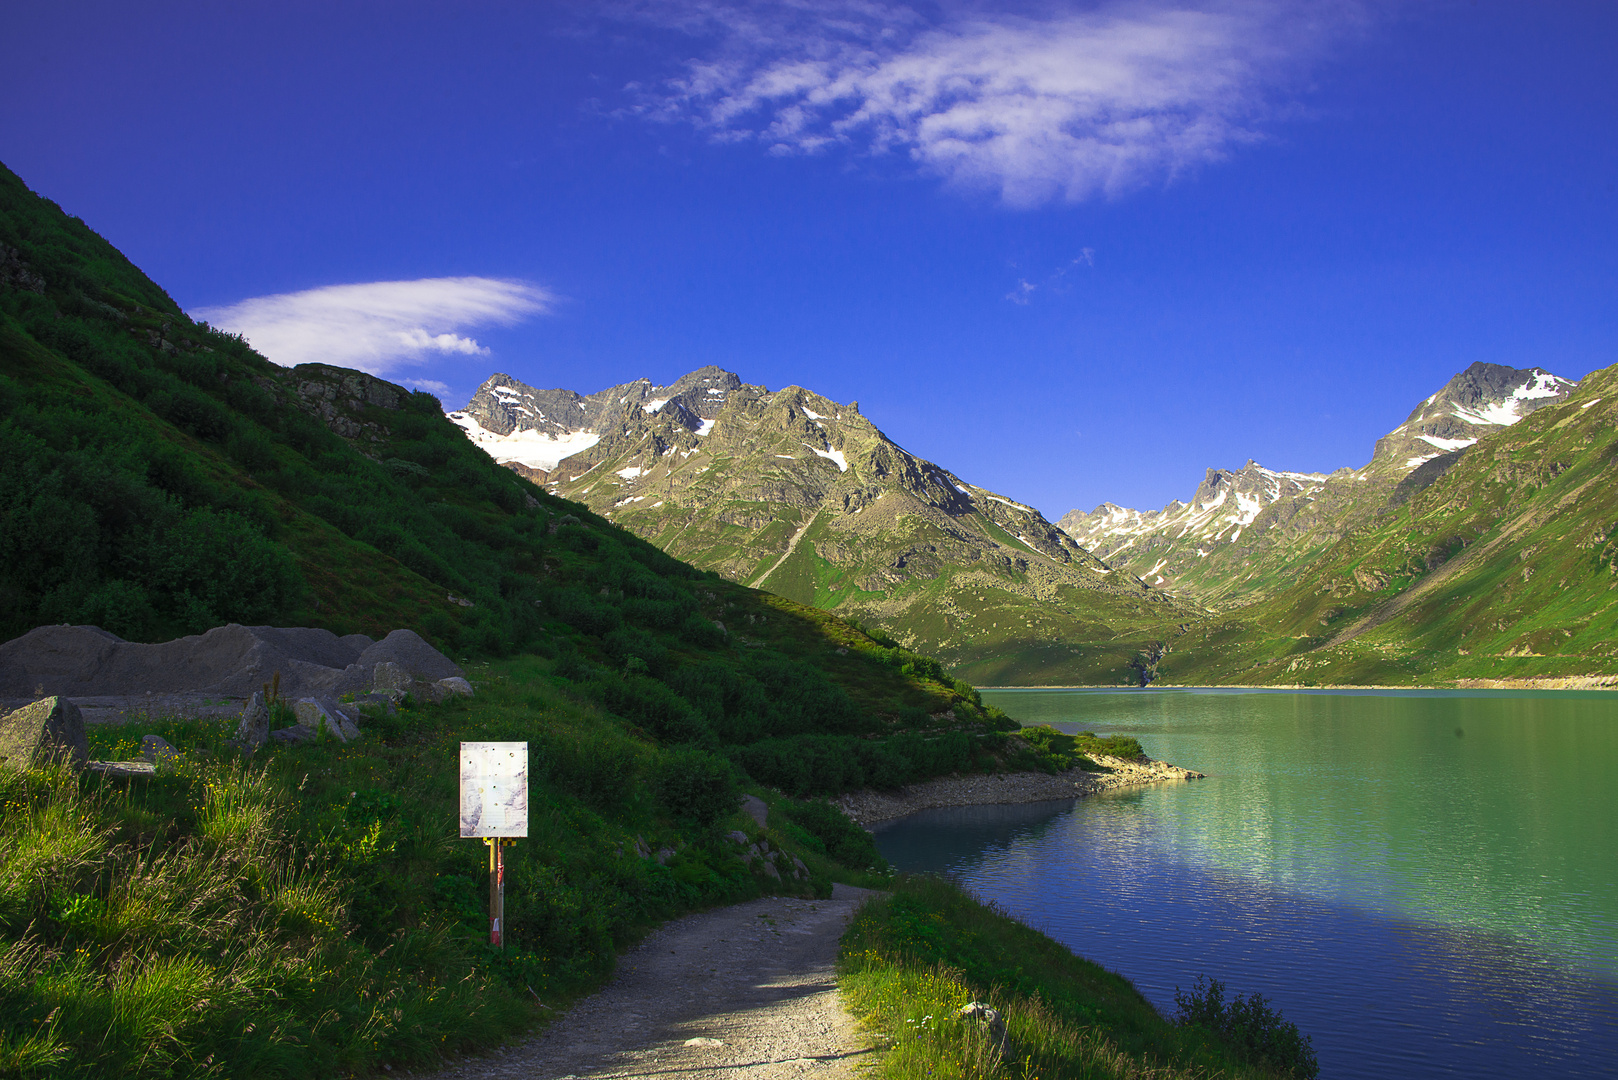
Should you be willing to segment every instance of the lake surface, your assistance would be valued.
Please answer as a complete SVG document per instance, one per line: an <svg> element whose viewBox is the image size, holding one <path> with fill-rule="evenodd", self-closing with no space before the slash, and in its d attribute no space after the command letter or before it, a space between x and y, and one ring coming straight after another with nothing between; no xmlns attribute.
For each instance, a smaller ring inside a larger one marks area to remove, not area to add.
<svg viewBox="0 0 1618 1080"><path fill-rule="evenodd" d="M1598 692L1294 691L986 691L983 698L1025 723L1137 736L1150 756L1209 773L1209 778L1056 803L926 811L877 830L881 852L901 869L953 872L974 892L1129 979L1169 1016L1174 994L1203 972L1224 982L1229 993L1261 992L1312 1037L1326 1078L1618 1076L1618 696Z"/></svg>

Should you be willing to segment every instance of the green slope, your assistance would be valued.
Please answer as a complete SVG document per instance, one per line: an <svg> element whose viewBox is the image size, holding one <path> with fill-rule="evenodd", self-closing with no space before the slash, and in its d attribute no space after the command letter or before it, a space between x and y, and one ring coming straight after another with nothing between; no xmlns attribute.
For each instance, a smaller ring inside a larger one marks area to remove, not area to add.
<svg viewBox="0 0 1618 1080"><path fill-rule="evenodd" d="M1459 681L1618 676L1618 380L1618 367L1587 375L1567 401L1535 412L1509 428L1484 436L1431 485L1386 508L1314 557L1288 586L1266 601L1195 628L1177 640L1162 677L1173 682L1443 684Z"/></svg>
<svg viewBox="0 0 1618 1080"><path fill-rule="evenodd" d="M361 373L317 365L278 369L238 339L191 322L165 294L95 233L3 172L0 185L0 356L0 636L11 637L45 622L94 623L132 640L160 640L231 621L323 626L339 633L413 627L455 656L494 656L526 651L549 657L580 691L659 741L719 748L759 779L804 793L970 768L1000 746L1004 726L934 665L789 602L720 580L496 465L444 416L437 400Z"/></svg>

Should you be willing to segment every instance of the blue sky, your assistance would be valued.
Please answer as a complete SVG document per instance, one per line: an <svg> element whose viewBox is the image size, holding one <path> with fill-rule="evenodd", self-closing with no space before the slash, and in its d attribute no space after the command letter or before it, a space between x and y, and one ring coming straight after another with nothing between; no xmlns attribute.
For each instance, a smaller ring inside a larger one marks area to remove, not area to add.
<svg viewBox="0 0 1618 1080"><path fill-rule="evenodd" d="M1208 466L1323 470L1366 462L1374 439L1473 360L1544 368L1573 379L1618 361L1618 11L1613 2L891 3L880 0L732 4L302 3L13 5L0 75L0 161L114 242L190 311L253 327L248 336L281 362L326 359L434 387L456 408L490 372L587 392L644 375L662 383L709 362L773 389L796 382L860 409L906 448L1055 516L1107 500L1147 509L1189 494Z"/></svg>

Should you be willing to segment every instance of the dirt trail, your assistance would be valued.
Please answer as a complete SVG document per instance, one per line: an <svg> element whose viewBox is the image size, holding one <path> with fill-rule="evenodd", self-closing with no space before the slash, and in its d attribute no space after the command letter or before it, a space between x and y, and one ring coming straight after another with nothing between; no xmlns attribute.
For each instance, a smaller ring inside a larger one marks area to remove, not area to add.
<svg viewBox="0 0 1618 1080"><path fill-rule="evenodd" d="M433 1075L440 1080L557 1080L563 1078L668 1077L672 1080L840 1080L854 1076L855 1065L872 1060L852 1021L837 1000L835 967L839 938L868 891L837 884L831 900L767 898L675 920L654 932L619 960L617 975L607 987L574 1007L532 1040L491 1057L465 1060Z"/></svg>

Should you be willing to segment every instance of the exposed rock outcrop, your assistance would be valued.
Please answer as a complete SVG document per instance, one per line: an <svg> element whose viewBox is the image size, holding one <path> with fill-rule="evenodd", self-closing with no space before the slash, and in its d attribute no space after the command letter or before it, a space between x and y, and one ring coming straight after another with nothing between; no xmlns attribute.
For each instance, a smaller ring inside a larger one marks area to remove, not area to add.
<svg viewBox="0 0 1618 1080"><path fill-rule="evenodd" d="M82 768L88 759L88 744L82 714L74 704L58 696L50 696L0 717L0 766L22 769L34 768L65 761Z"/></svg>

